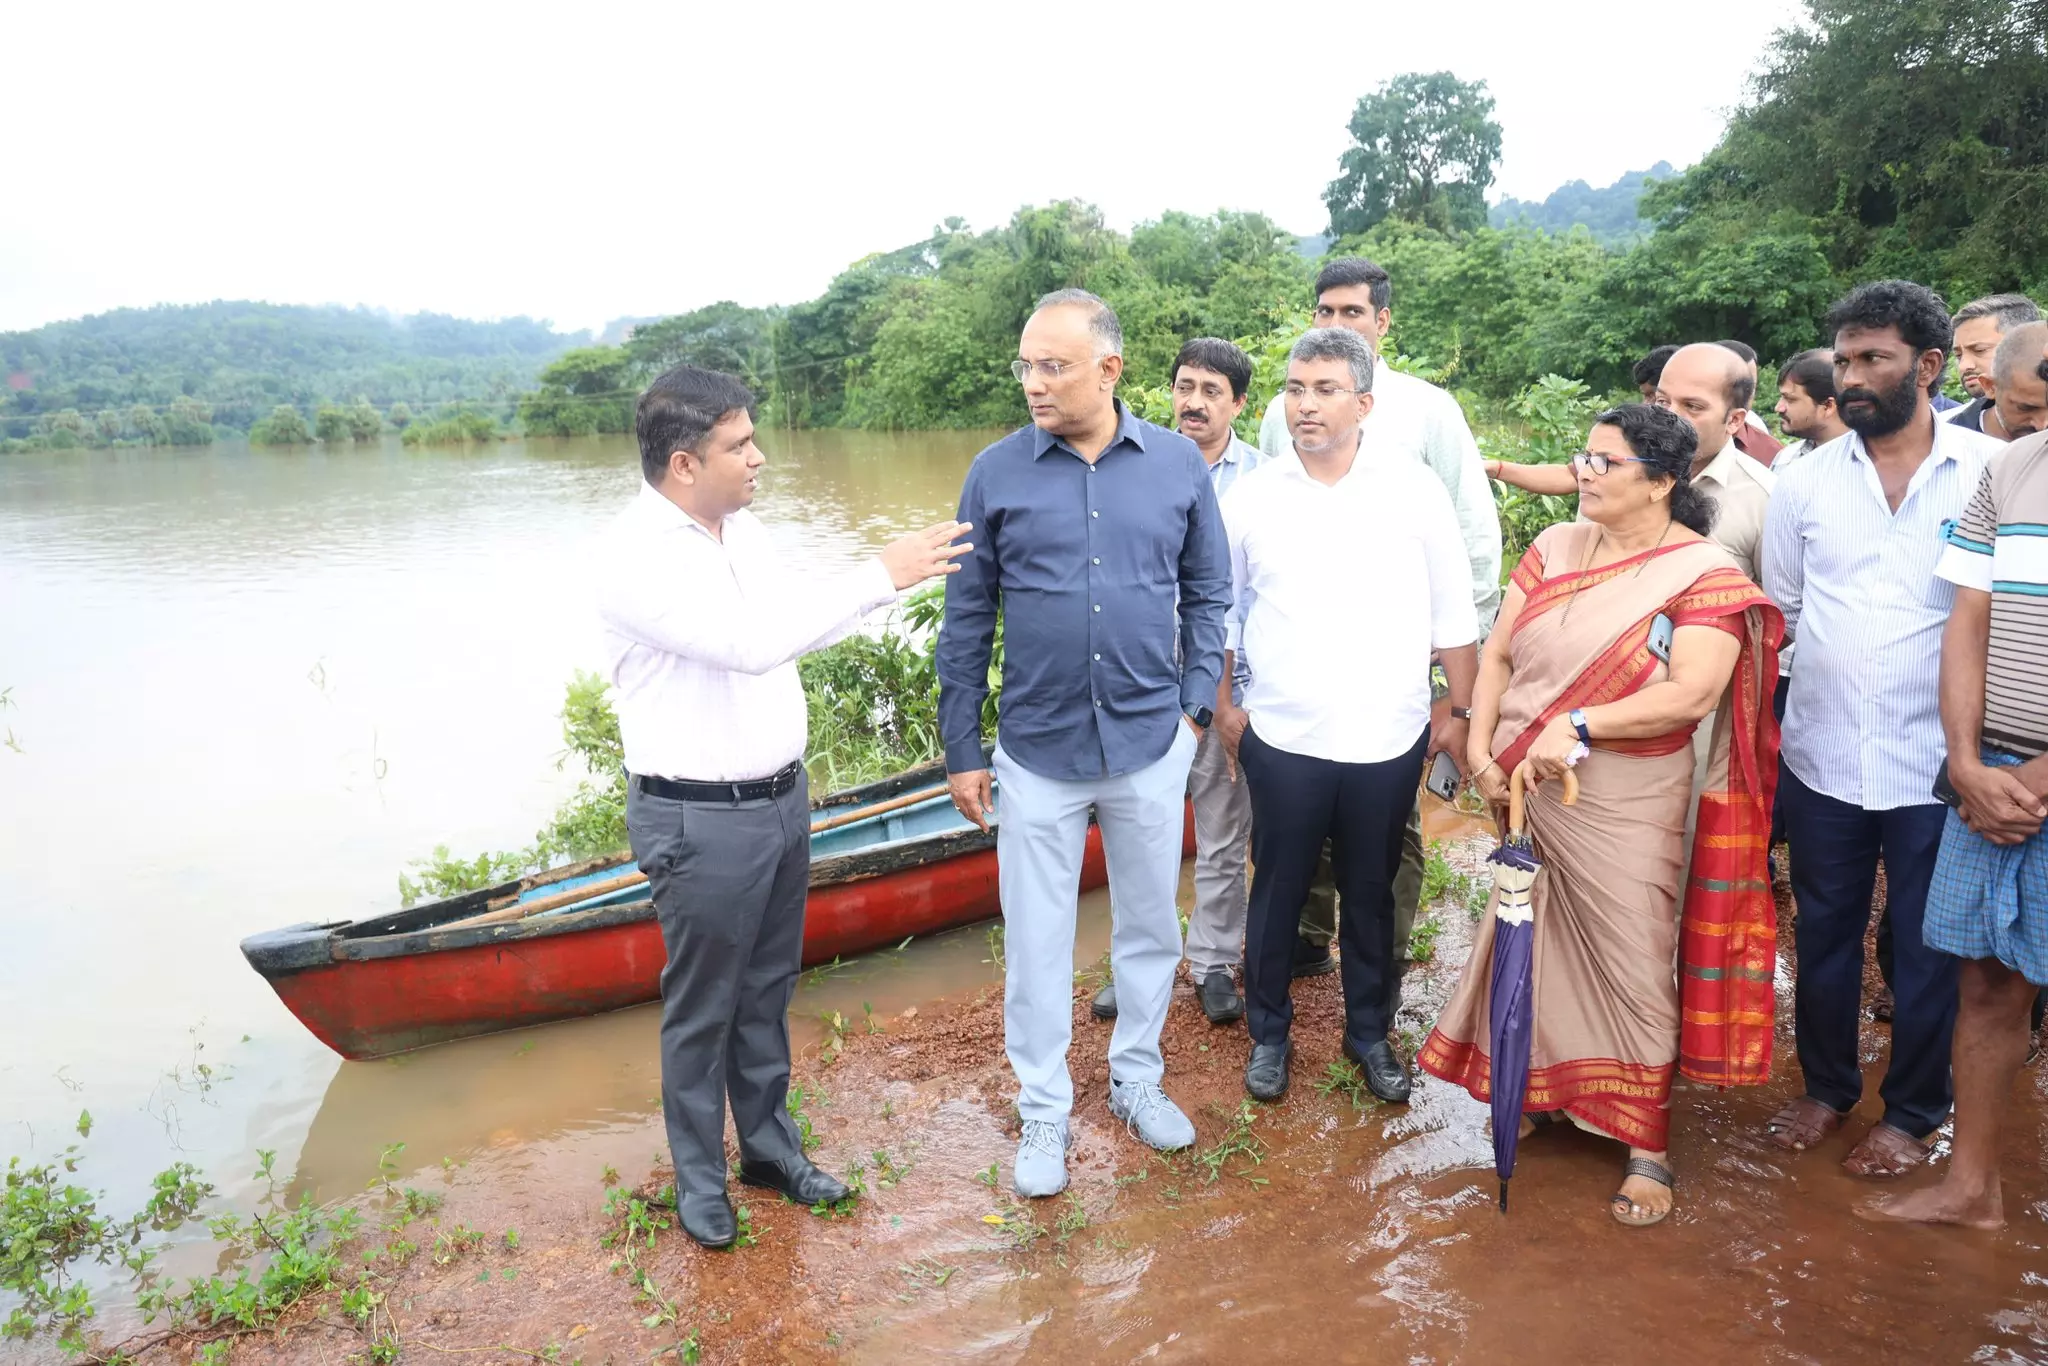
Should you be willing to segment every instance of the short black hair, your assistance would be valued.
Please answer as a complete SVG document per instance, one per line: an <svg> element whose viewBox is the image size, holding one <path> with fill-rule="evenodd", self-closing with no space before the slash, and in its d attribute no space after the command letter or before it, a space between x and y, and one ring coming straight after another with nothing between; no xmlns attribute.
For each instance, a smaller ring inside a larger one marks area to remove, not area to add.
<svg viewBox="0 0 2048 1366"><path fill-rule="evenodd" d="M1371 302L1375 312L1391 307L1391 280L1387 271L1373 261L1360 257L1342 257L1329 260L1317 274L1314 285L1315 296L1319 299L1326 290L1364 285L1369 288Z"/></svg>
<svg viewBox="0 0 2048 1366"><path fill-rule="evenodd" d="M1631 373L1633 381L1638 388L1645 385L1656 386L1667 363L1680 348L1677 344L1664 344L1656 347L1633 365Z"/></svg>
<svg viewBox="0 0 2048 1366"><path fill-rule="evenodd" d="M1742 358L1746 364L1756 364L1758 360L1758 353L1748 344L1736 339L1723 339L1715 343Z"/></svg>
<svg viewBox="0 0 2048 1366"><path fill-rule="evenodd" d="M2033 300L2023 294L2008 293L1986 296L1969 302L1956 312L1952 320L1953 326L1988 317L1995 320L2001 333L2007 332L2018 326L2043 320L2042 310Z"/></svg>
<svg viewBox="0 0 2048 1366"><path fill-rule="evenodd" d="M669 369L650 384L637 401L635 424L645 481L657 485L667 470L671 454L679 449L697 453L699 444L723 419L736 412L755 413L756 397L740 380L728 374L685 364Z"/></svg>
<svg viewBox="0 0 2048 1366"><path fill-rule="evenodd" d="M1191 366L1223 375L1229 382L1234 400L1244 398L1247 394L1252 374L1252 362L1246 352L1231 342L1216 338L1204 337L1190 340L1183 345L1170 368L1168 380L1169 386L1177 381L1180 367Z"/></svg>
<svg viewBox="0 0 2048 1366"><path fill-rule="evenodd" d="M1814 348L1797 354L1783 364L1779 371L1780 381L1793 381L1815 404L1835 400L1834 370L1832 352L1824 348Z"/></svg>
<svg viewBox="0 0 2048 1366"><path fill-rule="evenodd" d="M1674 481L1669 499L1672 518L1702 536L1709 534L1718 510L1717 505L1692 483L1692 463L1698 449L1698 433L1691 422L1668 409L1641 402L1621 405L1603 412L1594 419L1594 426L1614 426L1642 465L1646 478L1669 477Z"/></svg>
<svg viewBox="0 0 2048 1366"><path fill-rule="evenodd" d="M1830 308L1823 323L1830 340L1845 329L1880 330L1893 327L1916 352L1937 350L1946 358L1953 345L1953 325L1942 296L1924 285L1904 280L1884 280L1859 286Z"/></svg>

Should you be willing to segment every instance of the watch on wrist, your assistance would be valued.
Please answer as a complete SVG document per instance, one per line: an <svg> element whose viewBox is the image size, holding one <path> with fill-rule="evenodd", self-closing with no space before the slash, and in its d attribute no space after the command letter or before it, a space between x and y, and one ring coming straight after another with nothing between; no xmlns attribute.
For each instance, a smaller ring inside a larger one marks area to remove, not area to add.
<svg viewBox="0 0 2048 1366"><path fill-rule="evenodd" d="M1591 739L1585 714L1582 709L1573 709L1568 715L1568 720L1576 732L1581 741L1590 744Z"/></svg>
<svg viewBox="0 0 2048 1366"><path fill-rule="evenodd" d="M1206 706L1199 706L1193 710L1185 713L1189 720L1197 727L1204 730L1209 729L1213 721L1213 710Z"/></svg>
<svg viewBox="0 0 2048 1366"><path fill-rule="evenodd" d="M1472 715L1472 708L1466 707L1452 706L1449 710L1450 718L1470 721Z"/></svg>

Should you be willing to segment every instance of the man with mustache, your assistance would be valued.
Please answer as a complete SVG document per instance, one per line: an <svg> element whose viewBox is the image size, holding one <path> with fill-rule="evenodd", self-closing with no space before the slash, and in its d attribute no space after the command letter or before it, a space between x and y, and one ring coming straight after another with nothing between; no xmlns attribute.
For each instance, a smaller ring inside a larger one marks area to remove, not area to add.
<svg viewBox="0 0 2048 1366"><path fill-rule="evenodd" d="M1935 574L1947 531L1962 514L1998 444L1967 428L1936 420L1928 390L1942 375L1953 331L1939 295L1919 284L1893 280L1862 286L1831 308L1837 410L1850 432L1787 468L1770 498L1763 551L1765 589L1784 611L1787 639L1798 641L1798 684L1790 693L1783 732L1779 797L1791 854L1791 883L1797 906L1796 1041L1805 1089L1768 1122L1770 1140L1790 1152L1814 1148L1842 1124L1864 1093L1858 1039L1865 937L1878 862L1884 864L1895 951L1891 1053L1881 1089L1885 1113L1842 1164L1850 1174L1880 1180L1906 1175L1928 1158L1930 1137L1951 1112L1950 1046L1957 1001L1957 961L1923 943L1923 916L1947 810L1932 792L1946 750L1939 707L1940 641L1957 589Z"/></svg>
<svg viewBox="0 0 2048 1366"><path fill-rule="evenodd" d="M1772 464L1773 472L1783 471L1804 456L1847 433L1848 428L1840 419L1835 400L1832 350L1817 347L1797 354L1780 368L1778 389L1779 397L1774 409L1784 433L1795 440L1778 453ZM1786 656L1781 653L1781 672L1786 666Z"/></svg>
<svg viewBox="0 0 2048 1366"><path fill-rule="evenodd" d="M1201 737L1189 777L1196 835L1195 904L1188 918L1184 953L1200 1006L1212 1024L1228 1024L1244 1017L1244 1003L1232 973L1241 968L1248 899L1246 871L1252 813L1248 786L1225 747L1225 731L1233 744L1245 724L1241 704L1248 671L1226 651L1226 665L1214 708L1215 722ZM1194 441L1206 464L1218 503L1238 479L1265 462L1266 454L1238 438L1232 426L1246 405L1252 372L1251 358L1235 344L1215 338L1198 338L1185 343L1169 372L1176 429ZM1114 979L1097 993L1090 1010L1099 1019L1114 1019L1118 1011Z"/></svg>
<svg viewBox="0 0 2048 1366"><path fill-rule="evenodd" d="M2048 322L2031 322L2012 329L2001 341L1993 359L1991 388L1992 407L1983 413L1981 430L1990 437L2013 442L2048 428L2048 360L2043 359L2044 341L2048 341Z"/></svg>
<svg viewBox="0 0 2048 1366"><path fill-rule="evenodd" d="M1448 391L1386 365L1376 365L1370 422L1374 452L1420 461L1442 482L1451 499L1467 551L1480 636L1489 629L1500 603L1501 542L1498 512L1477 445L1459 403ZM1340 327L1360 335L1376 353L1391 327L1391 279L1386 269L1362 257L1330 259L1316 275L1314 328ZM1327 852L1319 867L1301 921L1294 977L1321 975L1337 970L1329 948L1336 936L1337 897ZM1419 798L1403 834L1401 863L1394 890L1395 951L1405 965L1410 931L1419 907L1425 860ZM1286 457L1296 450L1283 399L1277 395L1263 415L1258 446L1270 457Z"/></svg>
<svg viewBox="0 0 2048 1366"><path fill-rule="evenodd" d="M1943 414L1944 419L2004 440L2015 438L1998 430L1995 415L1984 425L1994 405L1994 357L2006 333L2019 326L2043 320L2041 309L2028 297L2018 294L1998 294L1974 300L1959 310L1954 319L1954 346L1959 377L1972 401Z"/></svg>

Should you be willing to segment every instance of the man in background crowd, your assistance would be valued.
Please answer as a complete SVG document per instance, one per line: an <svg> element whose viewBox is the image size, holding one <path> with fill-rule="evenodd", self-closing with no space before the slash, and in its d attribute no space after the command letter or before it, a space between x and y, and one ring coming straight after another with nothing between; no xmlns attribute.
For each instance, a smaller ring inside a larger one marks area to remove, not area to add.
<svg viewBox="0 0 2048 1366"><path fill-rule="evenodd" d="M1196 751L1189 782L1196 835L1195 900L1186 929L1184 954L1201 1009L1213 1025L1242 1019L1245 1004L1233 975L1242 965L1248 894L1246 868L1251 826L1249 787L1225 749L1219 723L1206 729ZM1266 454L1237 437L1232 424L1246 406L1252 371L1251 357L1232 343L1213 338L1198 338L1185 343L1169 372L1176 429L1194 441L1205 462L1219 503L1236 481L1267 460ZM1241 702L1248 671L1226 651L1228 664L1214 710L1219 721ZM1094 997L1090 1011L1099 1019L1115 1019L1118 1010L1114 977Z"/></svg>
<svg viewBox="0 0 2048 1366"><path fill-rule="evenodd" d="M1815 449L1846 434L1848 427L1841 421L1835 401L1833 355L1830 349L1816 348L1799 353L1784 364L1779 373L1779 396L1775 408L1782 431L1794 441L1781 450L1771 466L1775 474L1782 471ZM1781 653L1781 672L1785 670L1787 656Z"/></svg>
<svg viewBox="0 0 2048 1366"><path fill-rule="evenodd" d="M1733 434L1732 439L1740 452L1767 466L1771 465L1782 446L1772 435L1760 415L1744 404L1744 425ZM1754 397L1759 381L1758 355L1754 349L1740 340L1726 339L1715 344L1735 354L1742 362L1748 375L1750 395Z"/></svg>
<svg viewBox="0 0 2048 1366"><path fill-rule="evenodd" d="M1793 1152L1811 1148L1840 1126L1864 1094L1859 1037L1865 938L1879 860L1886 867L1888 908L1895 927L1894 1015L1889 1063L1880 1089L1885 1113L1843 1162L1849 1174L1882 1180L1907 1174L1928 1159L1930 1138L1951 1110L1950 1039L1956 1004L1956 960L1922 942L1923 916L1946 812L1932 792L1945 749L1937 697L1941 639L1956 590L1934 574L1944 531L1964 510L1996 445L1980 434L1934 418L1927 387L1943 374L1952 327L1938 294L1911 282L1885 281L1858 288L1832 308L1825 324L1834 337L1836 407L1851 433L1798 460L1780 479L1769 506L1764 551L1765 589L1785 613L1787 639L1798 644L1798 685L1790 692L1783 734L1780 787L1797 915L1796 1041L1805 1089L1768 1122L1771 1141Z"/></svg>
<svg viewBox="0 0 2048 1366"><path fill-rule="evenodd" d="M1681 348L1675 344L1667 344L1656 347L1633 365L1631 372L1631 378L1645 402L1653 401L1658 381L1664 367L1672 356Z"/></svg>
<svg viewBox="0 0 2048 1366"><path fill-rule="evenodd" d="M1988 296L1970 302L1956 313L1954 343L1959 380L1972 399L1946 413L1944 419L2004 440L2013 439L1983 425L1993 406L1994 363L1996 353L2005 334L2015 327L2043 320L2041 309L2027 296L2011 293Z"/></svg>
<svg viewBox="0 0 2048 1366"><path fill-rule="evenodd" d="M1402 456L1422 462L1442 482L1451 499L1467 551L1472 596L1482 636L1490 626L1500 602L1501 539L1498 513L1476 442L1457 399L1443 389L1384 364L1375 364L1370 422L1375 459ZM1386 270L1369 260L1354 257L1331 259L1316 276L1315 328L1340 327L1360 335L1376 353L1391 327L1391 281ZM1336 934L1337 900L1326 855L1319 869L1301 922L1295 976L1305 977L1335 970L1329 947ZM1408 938L1420 901L1425 858L1419 797L1403 835L1402 858L1394 895L1396 952L1405 959ZM1287 455L1294 449L1284 403L1277 396L1263 415L1259 447L1269 456ZM1258 660L1246 660L1255 676Z"/></svg>
<svg viewBox="0 0 2048 1366"><path fill-rule="evenodd" d="M2032 322L2015 327L2002 339L1994 357L1992 371L1993 407L1983 413L1981 431L2000 440L2015 441L2048 428L2048 360L2043 359L2044 343L2048 343L2048 323Z"/></svg>

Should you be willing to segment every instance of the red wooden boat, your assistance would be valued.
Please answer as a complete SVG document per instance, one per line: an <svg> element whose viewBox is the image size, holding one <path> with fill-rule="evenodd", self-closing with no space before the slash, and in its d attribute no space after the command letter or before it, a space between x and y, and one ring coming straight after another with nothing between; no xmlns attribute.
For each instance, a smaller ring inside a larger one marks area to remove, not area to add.
<svg viewBox="0 0 2048 1366"><path fill-rule="evenodd" d="M461 1038L588 1015L657 1000L665 950L644 881L628 854L568 866L393 914L351 922L295 925L244 939L241 951L301 1022L345 1059L377 1058ZM811 879L802 958L807 967L993 917L999 913L995 838L966 823L950 805L942 765L933 764L814 802ZM1086 890L1107 880L1099 832L1091 823L1080 884ZM1192 818L1185 821L1185 852L1193 852Z"/></svg>

